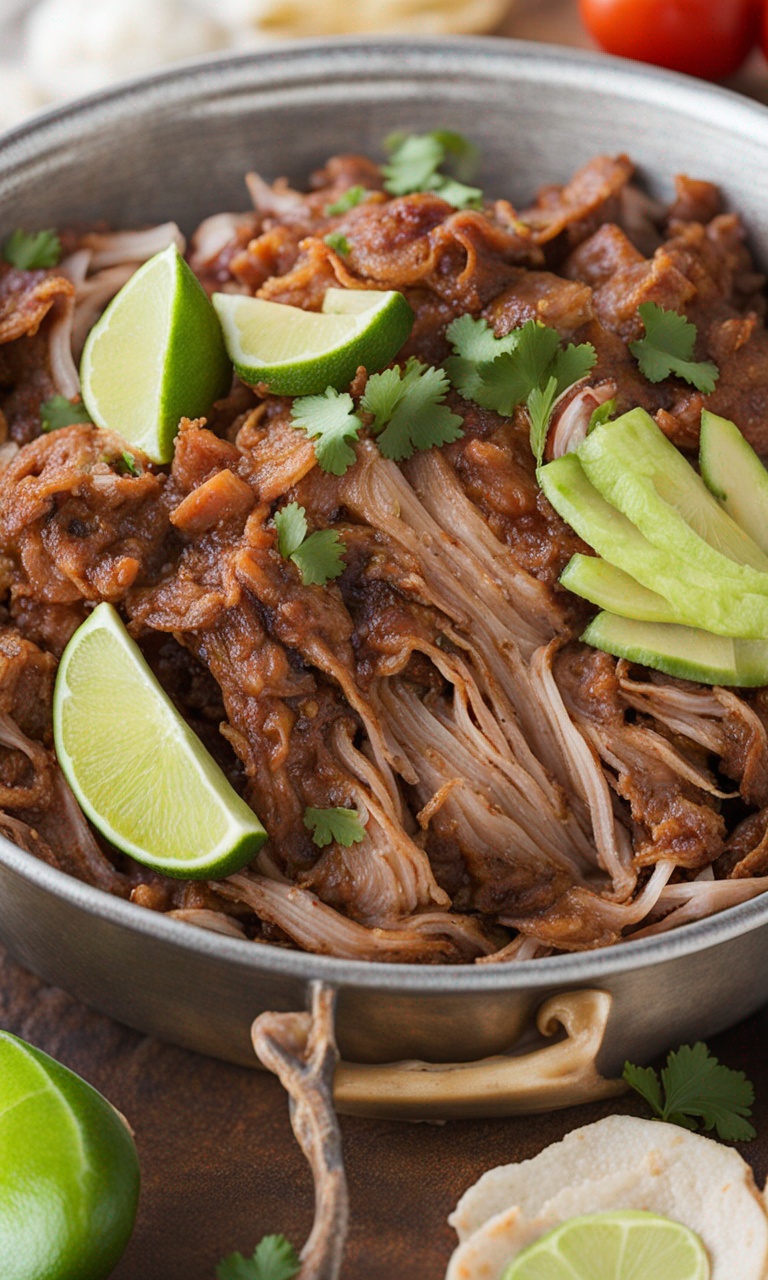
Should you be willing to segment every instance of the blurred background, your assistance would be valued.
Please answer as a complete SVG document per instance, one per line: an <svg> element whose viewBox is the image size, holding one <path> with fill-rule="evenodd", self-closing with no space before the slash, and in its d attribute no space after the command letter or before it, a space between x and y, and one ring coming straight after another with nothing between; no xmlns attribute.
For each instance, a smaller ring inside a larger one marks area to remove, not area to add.
<svg viewBox="0 0 768 1280"><path fill-rule="evenodd" d="M294 38L366 33L487 34L582 46L599 45L611 51L717 79L768 101L768 65L759 51L765 18L765 0L0 0L0 132L39 109L172 62L227 50L265 47Z"/></svg>

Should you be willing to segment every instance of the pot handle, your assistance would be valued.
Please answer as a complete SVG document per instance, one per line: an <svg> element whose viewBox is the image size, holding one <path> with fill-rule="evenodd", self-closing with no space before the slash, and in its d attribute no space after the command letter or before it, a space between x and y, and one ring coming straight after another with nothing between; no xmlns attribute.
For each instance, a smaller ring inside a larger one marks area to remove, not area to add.
<svg viewBox="0 0 768 1280"><path fill-rule="evenodd" d="M575 990L549 998L538 1010L535 1023L542 1036L553 1037L561 1028L567 1035L554 1043L519 1055L497 1055L480 1061L439 1064L411 1061L381 1064L339 1063L334 1076L334 1101L337 1112L379 1118L420 1119L445 1119L502 1116L549 1111L615 1096L625 1089L624 1081L603 1078L596 1065L613 1001L610 993L597 990Z"/></svg>

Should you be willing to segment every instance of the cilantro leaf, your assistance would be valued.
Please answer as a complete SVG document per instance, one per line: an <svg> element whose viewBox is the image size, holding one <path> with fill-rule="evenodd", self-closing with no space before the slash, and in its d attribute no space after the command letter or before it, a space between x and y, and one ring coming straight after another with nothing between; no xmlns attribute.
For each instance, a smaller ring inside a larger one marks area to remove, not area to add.
<svg viewBox="0 0 768 1280"><path fill-rule="evenodd" d="M666 1097L665 1110L667 1119L680 1124L680 1116L701 1118L706 1130L716 1129L721 1139L733 1141L748 1140L755 1137L755 1131L747 1122L754 1099L754 1089L743 1073L726 1068L710 1053L706 1045L700 1042L692 1046L682 1046L677 1053L670 1053L661 1077Z"/></svg>
<svg viewBox="0 0 768 1280"><path fill-rule="evenodd" d="M638 311L645 327L645 338L629 343L629 349L638 361L641 371L649 381L656 383L672 375L678 376L705 394L711 394L719 377L719 368L713 362L693 360L697 329L686 317L652 302L640 304Z"/></svg>
<svg viewBox="0 0 768 1280"><path fill-rule="evenodd" d="M368 193L367 189L360 185L354 185L346 190L337 200L327 205L324 211L326 216L334 216L344 214L364 200Z"/></svg>
<svg viewBox="0 0 768 1280"><path fill-rule="evenodd" d="M502 338L496 338L492 330L484 319L476 319L467 314L453 320L446 330L446 334L456 353L444 362L444 367L454 387L467 399L473 400L482 383L479 366L493 361L498 354L514 351L521 330L514 330Z"/></svg>
<svg viewBox="0 0 768 1280"><path fill-rule="evenodd" d="M304 815L304 826L313 833L313 843L322 848L334 841L346 847L365 840L365 828L358 810L354 808L320 808L306 807Z"/></svg>
<svg viewBox="0 0 768 1280"><path fill-rule="evenodd" d="M275 513L274 522L278 536L278 550L284 558L292 560L299 570L304 585L324 585L327 581L338 577L344 570L343 557L346 547L333 529L318 530L307 537L306 510L294 501Z"/></svg>
<svg viewBox="0 0 768 1280"><path fill-rule="evenodd" d="M372 428L382 455L396 461L411 457L414 451L427 449L457 440L463 436L461 417L450 410L443 402L449 388L447 374L441 369L428 367L412 356L402 370L398 366L369 377L360 406L373 416Z"/></svg>
<svg viewBox="0 0 768 1280"><path fill-rule="evenodd" d="M623 1072L623 1078L627 1084L642 1096L649 1104L656 1115L661 1118L663 1112L663 1098L661 1086L657 1072L652 1068L648 1067L642 1068L626 1061Z"/></svg>
<svg viewBox="0 0 768 1280"><path fill-rule="evenodd" d="M323 237L325 243L340 255L345 256L350 253L351 246L346 236L342 232L335 231L329 233Z"/></svg>
<svg viewBox="0 0 768 1280"><path fill-rule="evenodd" d="M334 530L325 529L311 534L290 557L299 569L304 585L324 585L327 581L337 578L344 570L343 556L347 548Z"/></svg>
<svg viewBox="0 0 768 1280"><path fill-rule="evenodd" d="M530 442L538 467L542 463L546 445L548 425L557 393L557 378L551 375L544 389L539 386L534 387L529 394L526 401L530 422Z"/></svg>
<svg viewBox="0 0 768 1280"><path fill-rule="evenodd" d="M446 176L441 178L440 183L433 188L437 194L450 205L457 209L481 207L483 194L482 189L461 182L457 179Z"/></svg>
<svg viewBox="0 0 768 1280"><path fill-rule="evenodd" d="M743 1072L724 1067L709 1051L706 1045L700 1042L692 1046L683 1046L676 1052L670 1052L660 1080L655 1071L625 1063L623 1077L627 1083L644 1097L659 1118L690 1130L697 1130L699 1120L707 1131L714 1129L723 1141L750 1141L757 1135L749 1120L754 1099L754 1088Z"/></svg>
<svg viewBox="0 0 768 1280"><path fill-rule="evenodd" d="M305 509L296 502L292 502L274 514L274 522L278 535L278 548L281 555L285 558L290 558L299 548L307 535L307 525Z"/></svg>
<svg viewBox="0 0 768 1280"><path fill-rule="evenodd" d="M17 227L8 237L3 244L2 255L5 261L20 270L27 270L53 267L59 262L61 254L61 245L58 235L52 230L45 230L35 233L28 233Z"/></svg>
<svg viewBox="0 0 768 1280"><path fill-rule="evenodd" d="M251 1258L246 1260L240 1252L229 1255L220 1262L216 1271L217 1280L292 1280L301 1268L301 1262L290 1242L283 1235L270 1235L264 1237L257 1246Z"/></svg>
<svg viewBox="0 0 768 1280"><path fill-rule="evenodd" d="M390 152L389 162L382 167L385 189L390 195L398 196L431 189L438 170L445 157L445 149L434 132L421 135L391 135L385 142L385 146Z"/></svg>
<svg viewBox="0 0 768 1280"><path fill-rule="evenodd" d="M524 403L531 391L543 383L559 348L560 339L557 331L530 319L519 331L518 341L513 352L499 354L489 365L480 367L482 386L476 398L478 403L485 408L494 409L504 416L510 416L517 405Z"/></svg>
<svg viewBox="0 0 768 1280"><path fill-rule="evenodd" d="M446 332L458 354L446 361L445 367L460 392L483 407L510 417L516 406L525 403L529 412L531 447L539 466L543 458L549 422L555 401L566 389L586 376L596 363L596 352L590 343L561 347L558 331L532 319L502 339L496 339L482 321L462 317L461 322L453 321Z"/></svg>
<svg viewBox="0 0 768 1280"><path fill-rule="evenodd" d="M587 436L598 426L602 425L610 421L616 410L616 399L612 397L594 409L591 415L587 430Z"/></svg>
<svg viewBox="0 0 768 1280"><path fill-rule="evenodd" d="M588 374L595 365L597 358L594 347L589 343L579 345L569 344L564 348L559 348L555 356L551 370L546 371L555 377L557 382L556 398L571 386L578 382Z"/></svg>
<svg viewBox="0 0 768 1280"><path fill-rule="evenodd" d="M294 401L291 412L293 424L303 430L315 443L315 453L318 464L323 471L342 476L357 460L354 450L347 441L356 441L362 424L355 413L352 397L347 393L340 393L330 386L324 394L301 397Z"/></svg>
<svg viewBox="0 0 768 1280"><path fill-rule="evenodd" d="M93 422L82 401L75 404L62 395L56 395L41 404L40 409L41 430L46 433L71 425L88 423Z"/></svg>
<svg viewBox="0 0 768 1280"><path fill-rule="evenodd" d="M385 189L390 195L399 196L417 192L434 191L456 208L476 206L482 202L482 190L466 184L475 166L477 152L473 145L456 132L444 130L436 130L426 134L416 135L392 134L384 143L390 154L389 162L382 168ZM453 161L458 176L453 177L437 172L449 158Z"/></svg>
<svg viewBox="0 0 768 1280"><path fill-rule="evenodd" d="M142 473L141 469L137 466L135 456L128 451L123 451L114 464L115 469L121 474L129 474L134 477L139 477Z"/></svg>

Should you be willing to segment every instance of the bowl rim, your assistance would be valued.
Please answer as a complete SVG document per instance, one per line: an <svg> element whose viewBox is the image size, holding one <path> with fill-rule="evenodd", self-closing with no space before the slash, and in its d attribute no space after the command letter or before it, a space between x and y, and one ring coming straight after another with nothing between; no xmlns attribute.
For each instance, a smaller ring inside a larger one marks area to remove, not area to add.
<svg viewBox="0 0 768 1280"><path fill-rule="evenodd" d="M586 84L598 69L604 83L624 97L684 109L723 128L723 113L727 108L727 130L768 142L768 107L721 86L593 51L496 37L349 37L299 41L246 53L215 55L176 64L50 109L0 135L0 183L18 167L43 158L48 149L81 134L92 120L102 125L158 98L167 106L195 95L231 92L258 67L259 85L250 77L249 90L286 85L290 71L298 81L328 80L329 68L336 60L347 81L419 72L444 77L448 63L456 76L492 79L494 72L514 82L523 79L561 85L565 75L572 85ZM546 957L526 963L425 965L342 959L229 937L147 909L98 889L46 864L0 835L0 864L8 873L69 906L125 930L210 960L223 961L242 972L266 972L299 980L323 979L339 987L393 988L417 994L533 989L599 983L602 979L681 958L729 941L768 924L768 891L749 901L660 935L589 951ZM343 69L341 63L348 59L355 65Z"/></svg>

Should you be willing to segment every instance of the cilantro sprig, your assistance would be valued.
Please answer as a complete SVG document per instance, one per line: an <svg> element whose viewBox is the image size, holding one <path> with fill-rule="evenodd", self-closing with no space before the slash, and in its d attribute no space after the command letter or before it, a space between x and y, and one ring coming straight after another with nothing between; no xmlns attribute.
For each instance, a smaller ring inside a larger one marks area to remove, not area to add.
<svg viewBox="0 0 768 1280"><path fill-rule="evenodd" d="M359 812L356 808L322 808L306 807L304 815L304 826L313 833L313 842L321 848L335 841L346 848L365 839L365 828Z"/></svg>
<svg viewBox="0 0 768 1280"><path fill-rule="evenodd" d="M532 319L500 340L495 338L484 321L464 315L450 324L446 332L456 354L446 361L445 368L460 393L485 408L509 417L518 405L526 404L530 421L530 444L538 465L542 463L550 418L555 402L563 392L586 376L596 364L597 355L591 343L562 347L556 330Z"/></svg>
<svg viewBox="0 0 768 1280"><path fill-rule="evenodd" d="M275 514L274 522L278 535L278 549L283 557L292 561L298 568L304 585L324 585L330 580L337 578L344 570L343 556L346 548L336 532L330 529L319 530L309 535L305 509L293 501Z"/></svg>
<svg viewBox="0 0 768 1280"><path fill-rule="evenodd" d="M325 243L337 253L342 256L348 256L351 250L350 242L344 234L337 231L326 234L323 238Z"/></svg>
<svg viewBox="0 0 768 1280"><path fill-rule="evenodd" d="M455 208L479 207L482 202L482 190L466 184L476 167L477 151L473 144L456 132L445 130L437 130L419 135L392 134L384 141L390 160L383 166L384 188L391 195L400 196L418 192L434 191ZM445 163L450 163L455 171L455 177L438 172Z"/></svg>
<svg viewBox="0 0 768 1280"><path fill-rule="evenodd" d="M61 243L57 234L52 230L45 230L35 233L28 233L17 227L6 239L2 248L3 259L9 264L20 270L29 270L53 267L58 264L61 254Z"/></svg>
<svg viewBox="0 0 768 1280"><path fill-rule="evenodd" d="M322 470L338 476L343 475L356 460L355 453L349 442L356 441L362 424L354 409L354 403L350 395L328 387L324 394L301 397L294 401L291 412L293 424L302 429L314 441L316 459Z"/></svg>
<svg viewBox="0 0 768 1280"><path fill-rule="evenodd" d="M372 416L371 429L376 436L379 449L385 458L398 461L409 458L417 451L452 442L463 436L462 418L442 402L450 388L445 370L427 366L412 356L403 369L397 366L371 376L368 380L360 407Z"/></svg>
<svg viewBox="0 0 768 1280"><path fill-rule="evenodd" d="M324 211L326 216L334 216L344 214L362 202L368 194L368 190L361 185L354 185L346 190L337 200L327 205Z"/></svg>
<svg viewBox="0 0 768 1280"><path fill-rule="evenodd" d="M290 1242L282 1235L269 1235L264 1237L257 1246L251 1258L247 1259L239 1252L230 1254L218 1264L216 1272L217 1280L290 1280L297 1275L301 1267L300 1259Z"/></svg>
<svg viewBox="0 0 768 1280"><path fill-rule="evenodd" d="M81 401L75 404L62 395L58 394L41 404L40 409L41 430L46 433L68 426L76 424L86 424L92 422L92 418Z"/></svg>
<svg viewBox="0 0 768 1280"><path fill-rule="evenodd" d="M640 304L638 311L645 328L645 336L629 344L629 349L638 361L641 371L650 382L657 383L672 375L678 376L704 394L713 393L720 372L718 366L711 361L697 361L693 360L697 331L696 325L688 321L686 317L672 310L666 310L654 302Z"/></svg>
<svg viewBox="0 0 768 1280"><path fill-rule="evenodd" d="M378 448L384 457L395 460L410 458L415 451L428 449L454 441L463 435L462 418L443 403L450 388L445 372L411 357L403 368L396 366L369 377L359 408L371 417L371 432L376 436ZM324 394L302 397L294 401L291 412L293 424L305 431L314 444L317 461L322 470L341 477L354 463L357 457L352 446L357 440L363 424L351 396L329 387Z"/></svg>
<svg viewBox="0 0 768 1280"><path fill-rule="evenodd" d="M746 1142L755 1138L756 1132L749 1120L754 1099L754 1088L744 1073L723 1066L704 1043L699 1042L670 1053L660 1075L652 1068L625 1063L623 1079L647 1101L658 1118L695 1132L701 1122L706 1131L714 1129L723 1141Z"/></svg>

